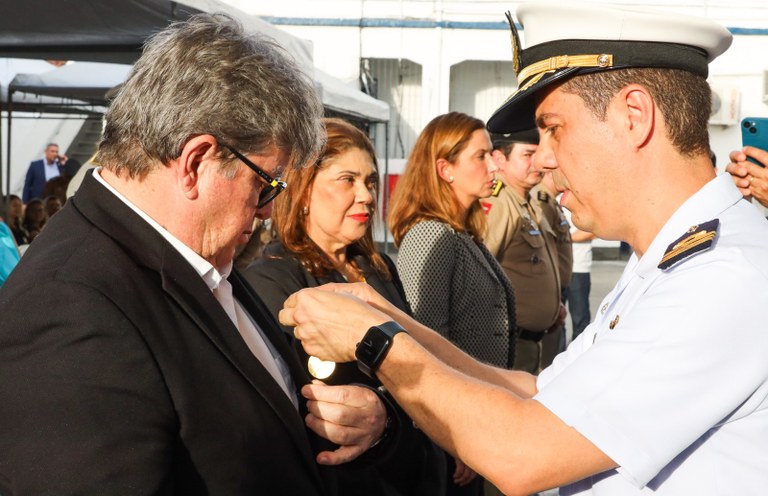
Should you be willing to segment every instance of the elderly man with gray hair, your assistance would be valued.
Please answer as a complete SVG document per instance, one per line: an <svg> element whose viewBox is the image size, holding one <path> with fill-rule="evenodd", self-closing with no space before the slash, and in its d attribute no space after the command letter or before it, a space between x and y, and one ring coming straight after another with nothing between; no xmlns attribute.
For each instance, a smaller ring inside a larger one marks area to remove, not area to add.
<svg viewBox="0 0 768 496"><path fill-rule="evenodd" d="M287 186L278 178L285 167L300 167L315 157L323 142L322 108L310 81L274 42L244 32L240 25L226 16L201 14L154 35L108 111L98 157L101 167L89 173L77 193L45 230L0 291L0 406L0 494L247 494L268 493L315 495L334 493L335 471L319 465L348 461L378 441L385 429L385 409L375 391L351 386L328 388L340 398L332 407L338 422L314 422L308 430L302 418L309 412L298 391L309 379L265 306L231 266L236 247L247 241L255 218L269 217L271 200ZM335 449L313 431L344 445Z"/></svg>

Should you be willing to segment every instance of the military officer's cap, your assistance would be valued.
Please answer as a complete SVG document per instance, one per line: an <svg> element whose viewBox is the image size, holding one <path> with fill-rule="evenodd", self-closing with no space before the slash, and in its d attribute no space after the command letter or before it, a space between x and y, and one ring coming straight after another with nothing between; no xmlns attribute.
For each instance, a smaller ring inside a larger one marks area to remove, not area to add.
<svg viewBox="0 0 768 496"><path fill-rule="evenodd" d="M538 145L539 141L539 134L538 129L533 128L515 132L502 134L495 133L491 134L491 138L494 150L505 146L516 143L527 144L534 144Z"/></svg>
<svg viewBox="0 0 768 496"><path fill-rule="evenodd" d="M692 72L706 78L708 74L708 63L725 51L732 43L732 36L726 28L710 20L665 12L661 13L634 7L616 7L578 2L558 3L538 1L520 6L517 11L518 20L524 29L526 49L522 51L518 34L511 14L507 14L512 33L513 66L518 78L518 88L488 121L487 128L493 133L508 133L530 128L534 125L536 95L546 88L577 75L633 67L680 69Z"/></svg>

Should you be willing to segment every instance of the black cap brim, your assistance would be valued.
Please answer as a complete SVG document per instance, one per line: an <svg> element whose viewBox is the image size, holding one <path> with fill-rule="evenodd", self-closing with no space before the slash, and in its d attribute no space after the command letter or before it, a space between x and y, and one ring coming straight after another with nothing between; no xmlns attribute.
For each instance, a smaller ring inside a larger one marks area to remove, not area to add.
<svg viewBox="0 0 768 496"><path fill-rule="evenodd" d="M522 61L523 67L547 58L582 53L602 53L611 54L613 59L612 65L604 67L567 67L543 73L540 78L533 83L522 81L522 86L510 96L507 100L488 120L487 127L491 133L511 133L535 127L535 113L537 100L545 89L578 75L635 67L680 69L698 74L706 78L708 73L707 54L700 49L685 45L651 42L620 41L570 40L558 40L526 49L522 53ZM528 81L535 80L531 76Z"/></svg>
<svg viewBox="0 0 768 496"><path fill-rule="evenodd" d="M519 89L513 93L501 107L497 109L487 122L487 129L492 133L515 133L536 127L535 116L537 97L546 88L569 78L579 71L579 68L566 68L566 69L548 74L532 85Z"/></svg>

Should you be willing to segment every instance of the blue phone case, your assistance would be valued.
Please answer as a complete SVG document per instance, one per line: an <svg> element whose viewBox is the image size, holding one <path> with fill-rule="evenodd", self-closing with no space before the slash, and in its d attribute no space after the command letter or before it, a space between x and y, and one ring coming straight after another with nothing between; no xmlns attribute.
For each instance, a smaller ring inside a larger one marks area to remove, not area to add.
<svg viewBox="0 0 768 496"><path fill-rule="evenodd" d="M750 146L762 149L768 151L768 118L758 117L747 117L741 120L742 146ZM765 165L748 156L748 160L764 168Z"/></svg>

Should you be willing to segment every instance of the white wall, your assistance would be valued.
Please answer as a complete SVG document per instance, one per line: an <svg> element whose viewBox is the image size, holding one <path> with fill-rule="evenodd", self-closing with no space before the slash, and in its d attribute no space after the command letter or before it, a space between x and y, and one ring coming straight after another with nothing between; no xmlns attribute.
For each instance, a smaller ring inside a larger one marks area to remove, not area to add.
<svg viewBox="0 0 768 496"><path fill-rule="evenodd" d="M421 121L416 125L422 127L434 116L451 110L451 97L463 111L466 101L456 98L461 90L452 88L451 77L458 84L478 85L476 80L482 75L461 75L458 65L465 61L497 61L508 64L511 58L510 37L507 29L477 29L479 23L505 23L503 13L508 10L514 11L521 2L444 0L440 1L354 0L317 1L307 0L284 0L280 2L254 2L247 0L228 0L233 4L250 13L274 18L281 28L314 43L314 58L319 67L342 80L354 82L360 58L407 59L422 65L422 82ZM768 36L745 36L737 35L732 48L711 66L711 77L730 80L742 88L742 114L768 112L761 99L763 94L755 95L764 69L768 68L768 59L754 55L768 53ZM660 10L709 17L731 28L768 29L768 0L657 0L653 1L617 0L609 3L621 5L651 7ZM423 24L447 22L469 23L472 29L401 27L359 27L362 22L383 24L389 20L394 26L415 26L418 21ZM714 128L713 139L718 156L727 156L726 149L732 141L732 131ZM515 84L511 81L501 81L494 91L504 93ZM486 104L480 102L475 112L478 117L488 118ZM317 25L342 23L352 26Z"/></svg>

